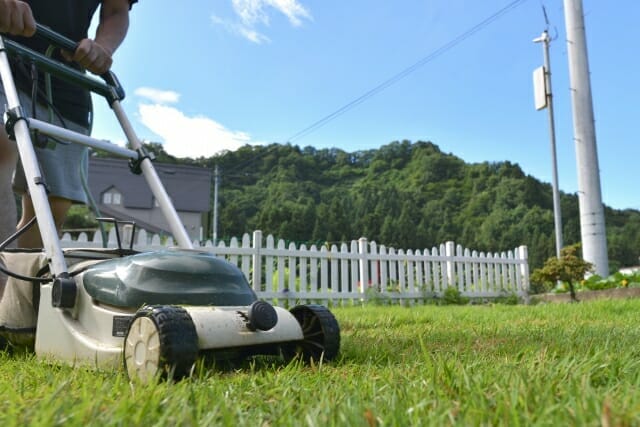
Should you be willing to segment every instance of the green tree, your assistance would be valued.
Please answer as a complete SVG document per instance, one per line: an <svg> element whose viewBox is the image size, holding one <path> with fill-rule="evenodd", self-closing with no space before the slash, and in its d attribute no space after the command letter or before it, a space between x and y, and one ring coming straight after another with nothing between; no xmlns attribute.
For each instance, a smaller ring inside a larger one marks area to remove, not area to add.
<svg viewBox="0 0 640 427"><path fill-rule="evenodd" d="M487 252L503 251L522 245L528 246L531 270L542 267L545 260L555 254L552 197L551 186L525 174L518 165L508 162L486 162L469 164L453 154L443 153L436 144L426 141L395 141L377 149L348 152L336 148L320 149L289 144L249 145L205 159L179 159L210 168L217 164L222 172L219 220L220 235L238 236L256 229L286 240L339 242L364 236L380 244L405 249L431 248L449 239L471 249ZM605 208L610 265L624 267L638 264L640 253L640 212L636 210L617 210ZM561 193L561 203L564 243L570 245L581 241L579 205L577 195ZM161 148L152 144L152 149L165 158Z"/></svg>
<svg viewBox="0 0 640 427"><path fill-rule="evenodd" d="M582 259L579 253L581 244L575 244L570 246L564 247L561 251L560 258L554 257L550 258L545 262L543 267L534 271L531 275L530 280L535 283L544 283L548 285L559 282L565 283L569 288L571 297L573 301L577 301L573 283L584 279L586 273L593 271L593 265Z"/></svg>

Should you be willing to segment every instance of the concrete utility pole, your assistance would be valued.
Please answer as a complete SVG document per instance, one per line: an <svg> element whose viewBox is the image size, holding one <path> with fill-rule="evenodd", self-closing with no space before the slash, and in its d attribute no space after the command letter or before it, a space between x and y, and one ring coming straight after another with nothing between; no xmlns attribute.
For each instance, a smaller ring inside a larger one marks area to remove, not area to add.
<svg viewBox="0 0 640 427"><path fill-rule="evenodd" d="M582 0L564 0L564 6L573 115L574 133L578 179L578 191L583 259L594 264L595 273L603 277L608 277L609 270L604 215L601 192L596 143L593 107L588 62L584 18Z"/></svg>
<svg viewBox="0 0 640 427"><path fill-rule="evenodd" d="M219 178L219 168L217 164L216 164L214 172L214 196L213 207L212 230L212 242L215 247L217 245L218 233L218 204Z"/></svg>
<svg viewBox="0 0 640 427"><path fill-rule="evenodd" d="M536 43L543 42L543 48L544 64L542 70L543 74L542 79L542 88L535 89L542 91L543 102L539 105L535 105L537 109L547 108L549 124L551 146L552 164L552 181L553 203L555 231L556 251L556 257L560 258L561 250L563 246L562 223L559 191L556 149L555 123L554 119L553 102L551 84L551 72L549 54L549 48L550 38L546 29L540 37L533 40ZM534 75L534 83L535 81L535 73Z"/></svg>

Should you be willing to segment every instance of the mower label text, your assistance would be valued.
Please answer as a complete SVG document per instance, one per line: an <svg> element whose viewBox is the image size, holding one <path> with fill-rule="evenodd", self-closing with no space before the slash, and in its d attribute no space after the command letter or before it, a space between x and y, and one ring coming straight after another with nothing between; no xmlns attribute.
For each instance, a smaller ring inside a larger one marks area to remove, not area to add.
<svg viewBox="0 0 640 427"><path fill-rule="evenodd" d="M112 336L117 337L125 337L128 330L130 324L134 316L113 316Z"/></svg>

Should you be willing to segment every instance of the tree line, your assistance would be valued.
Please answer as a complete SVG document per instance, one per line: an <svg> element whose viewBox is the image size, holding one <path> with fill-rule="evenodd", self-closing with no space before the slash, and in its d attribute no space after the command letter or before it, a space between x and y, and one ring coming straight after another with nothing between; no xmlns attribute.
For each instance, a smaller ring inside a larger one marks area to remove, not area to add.
<svg viewBox="0 0 640 427"><path fill-rule="evenodd" d="M555 240L551 185L524 173L518 165L507 161L501 162L466 163L456 155L444 153L432 142L412 141L394 141L377 149L348 152L337 148L319 149L288 144L273 144L262 146L244 146L237 150L224 152L208 158L178 159L167 154L161 144L151 143L148 148L155 152L158 161L196 165L213 169L217 165L220 171L219 215L218 236L236 236L257 229L285 240L319 244L349 241L363 236L385 246L406 249L428 249L450 240L474 250L489 252L509 250L521 245L528 246L531 268L539 268L546 259L555 255ZM638 264L640 252L640 210L617 210L605 206L608 247L611 270ZM569 245L581 241L577 195L560 193L564 244Z"/></svg>

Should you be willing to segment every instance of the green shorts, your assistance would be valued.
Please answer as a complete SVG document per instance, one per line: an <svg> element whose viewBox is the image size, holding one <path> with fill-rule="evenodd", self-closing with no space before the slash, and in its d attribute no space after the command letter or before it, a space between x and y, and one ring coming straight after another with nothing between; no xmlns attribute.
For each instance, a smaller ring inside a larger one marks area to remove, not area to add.
<svg viewBox="0 0 640 427"><path fill-rule="evenodd" d="M42 147L33 140L34 147L43 178L47 187L50 196L55 196L81 203L87 203L87 197L82 184L82 176L87 177L88 167L88 149L81 145L73 143L62 144L56 142L49 138ZM28 193L28 189L24 172L19 160L15 173L13 183L14 191L20 194ZM34 117L32 113L32 107L31 96L23 92L19 92L20 103L25 114L30 117ZM63 119L65 128L86 135L90 133L88 127ZM45 105L37 104L35 118L48 122L49 110ZM58 126L64 126L58 116L54 114L54 119L52 123ZM3 91L0 90L0 102L2 106L7 104Z"/></svg>

